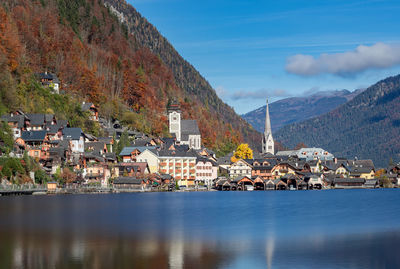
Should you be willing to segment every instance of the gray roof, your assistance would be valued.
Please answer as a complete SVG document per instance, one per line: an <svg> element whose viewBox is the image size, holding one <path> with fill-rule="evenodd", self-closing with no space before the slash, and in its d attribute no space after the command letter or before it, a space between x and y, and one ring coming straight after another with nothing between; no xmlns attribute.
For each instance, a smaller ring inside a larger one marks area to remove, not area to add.
<svg viewBox="0 0 400 269"><path fill-rule="evenodd" d="M52 122L54 118L54 115L52 114L46 114L44 115L45 119L45 122Z"/></svg>
<svg viewBox="0 0 400 269"><path fill-rule="evenodd" d="M53 81L55 83L60 83L60 82L57 76L53 73L46 72L44 73L39 73L38 75L40 79L45 79Z"/></svg>
<svg viewBox="0 0 400 269"><path fill-rule="evenodd" d="M193 151L191 150L187 151L169 150L160 150L159 152L159 156L162 157L197 157L197 154Z"/></svg>
<svg viewBox="0 0 400 269"><path fill-rule="evenodd" d="M63 128L61 125L57 124L55 125L51 125L47 127L47 130L49 134L56 134L59 130Z"/></svg>
<svg viewBox="0 0 400 269"><path fill-rule="evenodd" d="M104 150L105 146L105 143L103 142L86 142L85 145L85 150L92 151L98 153L99 153Z"/></svg>
<svg viewBox="0 0 400 269"><path fill-rule="evenodd" d="M64 128L63 131L63 135L64 139L79 140L81 136L83 133L81 129L82 128Z"/></svg>
<svg viewBox="0 0 400 269"><path fill-rule="evenodd" d="M42 141L45 139L47 132L48 131L23 131L21 135L21 138L26 142L35 142Z"/></svg>
<svg viewBox="0 0 400 269"><path fill-rule="evenodd" d="M4 115L0 118L2 118L2 120L9 122L16 122L19 129L24 127L24 123L25 117L24 115Z"/></svg>
<svg viewBox="0 0 400 269"><path fill-rule="evenodd" d="M200 133L197 122L196 120L181 120L181 134L184 135L200 135Z"/></svg>
<svg viewBox="0 0 400 269"><path fill-rule="evenodd" d="M130 153L136 149L140 152L142 152L146 150L146 149L153 150L157 148L154 146L149 146L147 147L124 147L120 153L119 156L128 156L132 154Z"/></svg>
<svg viewBox="0 0 400 269"><path fill-rule="evenodd" d="M333 181L333 183L364 183L365 181L365 179L363 178L334 178Z"/></svg>
<svg viewBox="0 0 400 269"><path fill-rule="evenodd" d="M82 111L88 111L93 104L94 103L82 103L81 108Z"/></svg>
<svg viewBox="0 0 400 269"><path fill-rule="evenodd" d="M111 137L100 137L99 136L98 141L103 142L107 144L111 144L113 140L113 138Z"/></svg>
<svg viewBox="0 0 400 269"><path fill-rule="evenodd" d="M196 160L196 163L200 162L207 163L205 162L209 162L213 165L211 166L218 166L218 164L213 160L206 158L207 157L198 156Z"/></svg>
<svg viewBox="0 0 400 269"><path fill-rule="evenodd" d="M138 139L134 140L133 144L137 147L144 147L152 144L149 142L152 140L148 138L149 139L144 138L142 139Z"/></svg>
<svg viewBox="0 0 400 269"><path fill-rule="evenodd" d="M68 121L66 120L57 120L57 124L63 127L67 127L68 123Z"/></svg>
<svg viewBox="0 0 400 269"><path fill-rule="evenodd" d="M140 185L142 183L143 179L141 179L133 177L119 177L115 179L113 184L125 184Z"/></svg>
<svg viewBox="0 0 400 269"><path fill-rule="evenodd" d="M350 173L353 174L370 173L373 168L371 167L367 167L361 166L363 167L357 167L353 166L348 168L350 168Z"/></svg>
<svg viewBox="0 0 400 269"><path fill-rule="evenodd" d="M38 126L36 125L41 125L41 126L45 124L45 114L26 114L27 117L30 122L31 126L32 125Z"/></svg>

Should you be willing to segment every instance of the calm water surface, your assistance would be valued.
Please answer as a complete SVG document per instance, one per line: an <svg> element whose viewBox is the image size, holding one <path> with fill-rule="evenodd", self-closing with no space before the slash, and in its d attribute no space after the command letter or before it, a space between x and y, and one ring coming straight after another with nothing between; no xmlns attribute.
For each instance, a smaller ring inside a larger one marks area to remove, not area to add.
<svg viewBox="0 0 400 269"><path fill-rule="evenodd" d="M313 191L168 193L45 196L0 197L0 268L248 268L400 268L400 189L382 190L347 190Z"/></svg>

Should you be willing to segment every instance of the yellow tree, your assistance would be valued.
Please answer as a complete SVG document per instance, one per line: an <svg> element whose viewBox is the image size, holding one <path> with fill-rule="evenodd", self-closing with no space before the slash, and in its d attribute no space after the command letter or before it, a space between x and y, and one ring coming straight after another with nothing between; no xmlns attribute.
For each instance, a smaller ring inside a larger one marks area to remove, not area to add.
<svg viewBox="0 0 400 269"><path fill-rule="evenodd" d="M249 144L240 144L237 148L233 155L231 159L232 162L236 162L241 159L252 159L253 157L253 153L252 149L247 145Z"/></svg>

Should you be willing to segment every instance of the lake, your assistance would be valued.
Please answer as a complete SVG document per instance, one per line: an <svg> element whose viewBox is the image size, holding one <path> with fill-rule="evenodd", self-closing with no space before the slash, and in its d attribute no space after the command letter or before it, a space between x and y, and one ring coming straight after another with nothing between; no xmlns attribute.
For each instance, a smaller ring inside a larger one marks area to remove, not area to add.
<svg viewBox="0 0 400 269"><path fill-rule="evenodd" d="M400 189L379 189L373 190L278 191L162 193L144 193L0 197L0 268L400 268Z"/></svg>

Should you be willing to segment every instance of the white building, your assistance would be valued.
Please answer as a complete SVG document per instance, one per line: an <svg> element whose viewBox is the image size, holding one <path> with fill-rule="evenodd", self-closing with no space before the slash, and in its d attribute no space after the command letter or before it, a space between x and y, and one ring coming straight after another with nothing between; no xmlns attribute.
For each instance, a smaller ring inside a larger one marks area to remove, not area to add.
<svg viewBox="0 0 400 269"><path fill-rule="evenodd" d="M179 151L161 150L158 157L159 161L159 172L162 174L168 174L172 176L176 180L180 186L194 186L196 177L196 155L193 151L185 152Z"/></svg>
<svg viewBox="0 0 400 269"><path fill-rule="evenodd" d="M196 169L196 181L200 183L201 182L208 186L211 186L213 180L217 178L218 176L218 167L217 163L210 160L206 158L197 158Z"/></svg>
<svg viewBox="0 0 400 269"><path fill-rule="evenodd" d="M276 156L291 156L296 157L300 159L304 159L305 161L318 160L324 161L328 160L332 160L334 159L334 155L325 150L321 148L301 148L301 149L289 151L281 151L277 152Z"/></svg>
<svg viewBox="0 0 400 269"><path fill-rule="evenodd" d="M268 99L267 98L266 107L266 114L265 125L265 129L262 141L262 153L268 153L273 154L275 153L274 148L274 141L272 136L272 132L270 120L269 111Z"/></svg>
<svg viewBox="0 0 400 269"><path fill-rule="evenodd" d="M182 120L181 116L181 112L180 108L178 104L171 104L168 109L169 131L171 134L175 134L176 141L181 144L188 145L190 148L198 150L201 149L201 135L199 130L198 125L196 120Z"/></svg>
<svg viewBox="0 0 400 269"><path fill-rule="evenodd" d="M81 129L82 128L64 128L63 131L63 140L69 140L70 142L70 147L72 152L79 153L83 153L84 151L84 135Z"/></svg>
<svg viewBox="0 0 400 269"><path fill-rule="evenodd" d="M252 167L249 164L242 160L239 160L238 162L232 163L228 169L230 178L233 179L239 176L246 176L250 178L251 178Z"/></svg>

